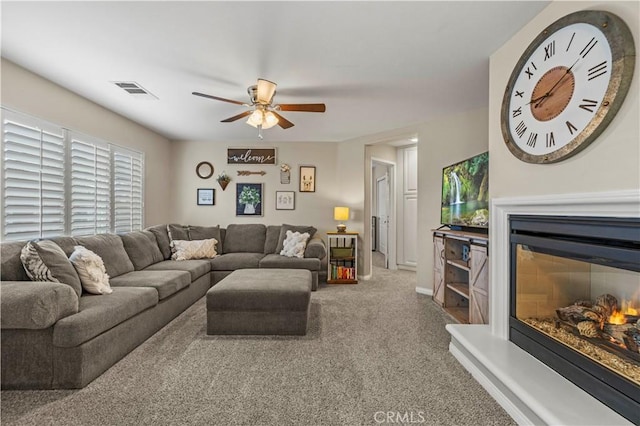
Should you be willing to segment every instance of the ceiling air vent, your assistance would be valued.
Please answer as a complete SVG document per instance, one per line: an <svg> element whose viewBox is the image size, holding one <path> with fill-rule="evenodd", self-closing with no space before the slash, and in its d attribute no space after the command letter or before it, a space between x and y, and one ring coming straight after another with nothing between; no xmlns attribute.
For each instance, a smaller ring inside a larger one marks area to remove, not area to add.
<svg viewBox="0 0 640 426"><path fill-rule="evenodd" d="M122 89L137 99L154 99L154 100L158 99L157 97L139 85L138 83L129 81L130 82L113 82L114 84Z"/></svg>

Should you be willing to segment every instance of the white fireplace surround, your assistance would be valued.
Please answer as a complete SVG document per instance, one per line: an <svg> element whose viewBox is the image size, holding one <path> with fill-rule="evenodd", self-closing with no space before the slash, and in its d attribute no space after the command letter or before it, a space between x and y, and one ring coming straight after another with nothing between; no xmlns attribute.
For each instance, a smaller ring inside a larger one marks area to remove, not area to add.
<svg viewBox="0 0 640 426"><path fill-rule="evenodd" d="M612 192L571 194L493 199L490 208L490 325L467 325L451 324L446 327L451 335L450 351L474 377L519 424L578 425L625 425L631 423L578 387L508 340L509 306L509 215L546 215L620 217L640 217L640 190L623 190Z"/></svg>

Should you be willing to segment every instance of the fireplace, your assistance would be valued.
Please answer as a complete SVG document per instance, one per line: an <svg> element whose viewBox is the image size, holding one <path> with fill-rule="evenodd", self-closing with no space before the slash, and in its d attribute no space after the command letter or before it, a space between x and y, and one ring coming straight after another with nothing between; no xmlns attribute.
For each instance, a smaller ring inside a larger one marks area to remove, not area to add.
<svg viewBox="0 0 640 426"><path fill-rule="evenodd" d="M632 422L640 424L640 219L634 218L548 216L540 215L510 215L509 220L510 272L509 311L509 340L517 345Z"/></svg>

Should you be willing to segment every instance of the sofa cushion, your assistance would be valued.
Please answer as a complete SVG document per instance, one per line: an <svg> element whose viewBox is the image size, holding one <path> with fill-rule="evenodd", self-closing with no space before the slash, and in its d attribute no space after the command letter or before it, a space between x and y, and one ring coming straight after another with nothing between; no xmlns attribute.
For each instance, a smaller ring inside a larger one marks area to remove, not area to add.
<svg viewBox="0 0 640 426"><path fill-rule="evenodd" d="M312 271L319 271L321 268L321 263L320 259L314 258L296 258L288 257L277 254L268 254L261 259L259 263L259 268L303 269L306 269Z"/></svg>
<svg viewBox="0 0 640 426"><path fill-rule="evenodd" d="M191 260L179 261L167 260L148 266L144 271L164 271L169 270L182 271L186 271L190 273L192 282L211 271L211 264L209 260Z"/></svg>
<svg viewBox="0 0 640 426"><path fill-rule="evenodd" d="M224 253L262 253L264 249L266 236L266 226L261 224L232 224L227 227L225 239L223 243Z"/></svg>
<svg viewBox="0 0 640 426"><path fill-rule="evenodd" d="M172 240L172 247L173 253L171 258L172 260L181 261L196 259L210 259L217 256L216 246L218 241L214 238L209 239L197 240Z"/></svg>
<svg viewBox="0 0 640 426"><path fill-rule="evenodd" d="M156 289L160 300L162 300L174 294L180 290L189 286L191 282L191 275L185 271L172 271L168 270L162 271L155 271L146 270L142 271L135 271L110 279L111 287L151 287Z"/></svg>
<svg viewBox="0 0 640 426"><path fill-rule="evenodd" d="M267 254L275 253L278 243L280 232L281 226L269 225L268 227L267 225L264 253Z"/></svg>
<svg viewBox="0 0 640 426"><path fill-rule="evenodd" d="M53 345L60 347L75 347L93 338L141 312L156 305L158 301L158 294L155 289L142 287L120 287L114 289L113 293L105 296L91 295L85 295L80 298L78 313L59 320L54 326L53 335Z"/></svg>
<svg viewBox="0 0 640 426"><path fill-rule="evenodd" d="M25 245L27 241L16 241L12 242L2 242L0 249L0 279L3 281L30 281L30 280L24 268L20 258L22 249Z"/></svg>
<svg viewBox="0 0 640 426"><path fill-rule="evenodd" d="M2 295L0 299L1 323L2 329L43 329L51 326L61 319L78 312L79 299L75 291L68 285L60 283L44 282L3 281L0 285Z"/></svg>
<svg viewBox="0 0 640 426"><path fill-rule="evenodd" d="M169 236L170 240L189 240L189 235L188 226L177 224L168 224L167 227L167 232Z"/></svg>
<svg viewBox="0 0 640 426"><path fill-rule="evenodd" d="M310 226L297 226L293 225L283 224L281 227L277 246L276 247L275 254L280 254L283 248L284 242L287 236L286 233L287 231L298 232L301 234L308 233L311 239L317 231L316 227Z"/></svg>
<svg viewBox="0 0 640 426"><path fill-rule="evenodd" d="M212 238L217 240L216 251L219 253L223 253L222 244L222 238L219 225L210 227L198 226L189 225L188 229L189 233L189 240L199 240L212 239Z"/></svg>
<svg viewBox="0 0 640 426"><path fill-rule="evenodd" d="M135 270L141 270L150 265L164 260L164 257L158 246L155 235L150 231L147 230L143 231L135 231L124 234L120 234L125 250L134 266Z"/></svg>
<svg viewBox="0 0 640 426"><path fill-rule="evenodd" d="M164 259L167 260L171 258L170 238L169 238L166 225L157 225L144 229L153 233L156 238L157 244L162 254Z"/></svg>
<svg viewBox="0 0 640 426"><path fill-rule="evenodd" d="M76 238L79 244L87 248L100 256L104 263L108 276L113 278L128 272L134 271L134 267L123 245L122 239L117 234L100 234L91 236Z"/></svg>
<svg viewBox="0 0 640 426"><path fill-rule="evenodd" d="M65 236L59 236L48 239L54 242L63 250L67 257L69 257L75 251L75 247L79 244L75 237Z"/></svg>
<svg viewBox="0 0 640 426"><path fill-rule="evenodd" d="M109 281L109 277L106 273L106 269L102 260L98 255L84 247L79 245L71 255L70 260L75 268L82 283L82 287L87 293L94 294L108 294L112 293Z"/></svg>
<svg viewBox="0 0 640 426"><path fill-rule="evenodd" d="M76 270L67 256L61 248L55 243L49 240L42 240L40 241L31 241L26 243L21 252L21 260L29 278L33 281L45 281L62 283L71 286L79 298L82 293L82 287L81 282Z"/></svg>
<svg viewBox="0 0 640 426"><path fill-rule="evenodd" d="M211 270L222 271L231 271L241 269L258 268L260 260L265 256L263 253L229 253L217 257L211 260Z"/></svg>
<svg viewBox="0 0 640 426"><path fill-rule="evenodd" d="M311 258L324 259L327 253L326 251L326 247L323 240L317 236L310 239L307 244L304 255L305 258Z"/></svg>

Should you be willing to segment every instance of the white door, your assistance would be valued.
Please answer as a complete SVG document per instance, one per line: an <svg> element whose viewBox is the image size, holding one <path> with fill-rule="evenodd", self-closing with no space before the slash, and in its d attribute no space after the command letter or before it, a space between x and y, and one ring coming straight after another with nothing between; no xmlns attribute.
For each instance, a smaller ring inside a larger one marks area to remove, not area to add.
<svg viewBox="0 0 640 426"><path fill-rule="evenodd" d="M378 219L379 230L378 234L379 238L378 245L378 250L380 253L385 255L385 265L388 265L387 258L388 228L389 218L388 212L389 210L389 192L388 177L384 176L377 180L377 211L376 215Z"/></svg>

